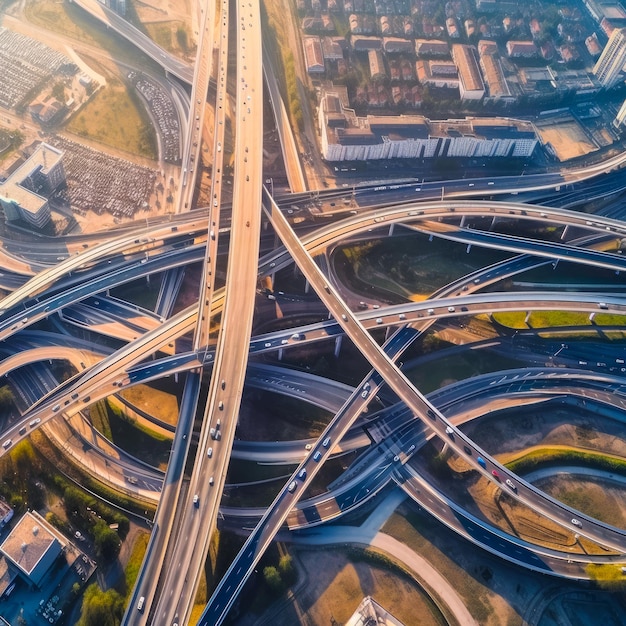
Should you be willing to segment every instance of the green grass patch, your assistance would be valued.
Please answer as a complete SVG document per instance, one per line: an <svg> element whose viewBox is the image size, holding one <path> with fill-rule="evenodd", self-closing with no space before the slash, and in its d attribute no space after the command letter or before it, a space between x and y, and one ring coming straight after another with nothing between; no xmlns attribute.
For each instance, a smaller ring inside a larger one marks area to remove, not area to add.
<svg viewBox="0 0 626 626"><path fill-rule="evenodd" d="M591 563L586 566L586 571L590 578L600 584L600 586L607 587L614 589L622 589L626 588L626 578L622 568L626 563L622 564L597 564ZM607 585L602 583L610 583Z"/></svg>
<svg viewBox="0 0 626 626"><path fill-rule="evenodd" d="M353 268L354 289L366 293L372 286L397 295L404 299L419 299L427 296L441 287L478 268L506 257L507 255L490 250L472 249L471 254L466 254L466 247L453 242L441 241L429 242L426 236L416 234L408 236L397 236L339 248L336 254L343 254Z"/></svg>
<svg viewBox="0 0 626 626"><path fill-rule="evenodd" d="M521 363L512 359L484 350L478 350L451 356L436 360L435 364L430 361L422 366L408 370L406 373L408 377L422 393L428 393L452 382L465 379L482 374L512 368L521 367Z"/></svg>
<svg viewBox="0 0 626 626"><path fill-rule="evenodd" d="M139 424L124 417L122 413L109 405L109 421L112 435L111 440L130 454L160 469L166 468L172 443L170 439L163 438L150 431L141 428Z"/></svg>
<svg viewBox="0 0 626 626"><path fill-rule="evenodd" d="M117 79L109 78L106 87L102 89L73 117L68 125L68 130L82 136L124 151L154 159L157 153L154 132L149 116L144 107L138 99L132 87Z"/></svg>
<svg viewBox="0 0 626 626"><path fill-rule="evenodd" d="M130 557L125 569L125 576L126 594L130 594L135 584L147 547L150 538L150 534L142 531L138 533L134 542L133 545Z"/></svg>
<svg viewBox="0 0 626 626"><path fill-rule="evenodd" d="M526 314L523 310L519 312L498 312L493 314L493 319L501 325L516 329L525 329L529 327L536 328L546 328L564 326L592 326L587 313L582 313L562 311L535 311L531 313L528 324L525 321ZM608 326L622 326L626 325L626 316L610 314L599 314L595 316L593 325Z"/></svg>
<svg viewBox="0 0 626 626"><path fill-rule="evenodd" d="M91 421L94 427L103 435L108 439L112 441L112 435L110 427L106 400L101 400L91 405L89 409Z"/></svg>
<svg viewBox="0 0 626 626"><path fill-rule="evenodd" d="M610 472L626 475L626 459L616 456L559 446L560 447L539 447L523 454L517 458L504 461L505 466L516 474L521 475L531 472L541 467L572 465L604 470Z"/></svg>
<svg viewBox="0 0 626 626"><path fill-rule="evenodd" d="M144 279L140 279L120 286L111 290L111 294L115 297L132 303L151 311L155 310L158 295L160 288L160 280L156 280L152 279L149 283Z"/></svg>

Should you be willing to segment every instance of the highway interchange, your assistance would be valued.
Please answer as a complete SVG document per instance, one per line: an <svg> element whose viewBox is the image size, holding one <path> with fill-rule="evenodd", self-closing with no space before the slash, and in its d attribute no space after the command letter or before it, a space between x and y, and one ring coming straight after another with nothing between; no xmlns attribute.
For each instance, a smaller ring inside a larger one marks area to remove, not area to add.
<svg viewBox="0 0 626 626"><path fill-rule="evenodd" d="M302 458L303 443L296 444L298 466L260 519L233 564L215 590L199 623L220 624L258 561L281 527L318 524L367 500L392 479L443 522L454 518L442 509L456 506L428 488L407 462L420 446L419 437L437 435L480 474L504 489L503 479L512 482L508 494L556 523L598 542L616 553L596 561L620 561L626 553L626 533L562 505L505 468L463 434L457 421L417 390L395 364L401 353L435 322L498 311L564 310L585 312L592 320L599 314L625 314L626 302L620 294L548 291L474 293L529 268L562 260L618 272L626 270L624 257L601 247L622 242L626 229L620 221L518 202L474 200L468 198L557 188L612 171L624 161L623 155L584 170L515 178L371 185L350 192L360 211L346 210L322 226L296 236L282 209L307 196L295 195L278 205L267 189L262 189L262 54L259 5L242 1L235 4L237 64L233 79L228 63L229 4L223 2L214 21L207 6L200 6L199 60L192 74L156 48L151 56L193 87L181 174L180 214L162 223L109 236L80 238L67 259L50 266L34 258L9 257L4 285L13 289L0 306L0 337L6 344L29 336L28 326L61 312L98 332L99 321L127 345L108 353L94 349L88 365L78 355L88 346L66 348L78 374L51 389L42 388L20 420L3 433L3 455L22 437L61 415L80 416L81 410L125 387L186 371L178 425L147 557L124 619L125 624L188 624L199 579L216 523L229 460L241 453L233 444L244 384L279 387L275 380L255 383L254 367L245 368L249 357L345 336L361 351L373 369L355 388L343 391L341 407L332 402L335 417ZM355 312L343 299L340 285L322 272L314 259L342 241L392 235L394 224L471 246L490 247L521 255L496 266L472 273L427 301ZM297 503L325 461L350 441L350 431L369 403L386 389L392 390L408 414L388 431L397 433L399 445L379 440L388 462L350 487L344 500L352 504L306 513ZM260 279L295 263L332 318L325 321L252 337L255 302L266 297L258 288ZM109 301L104 294L114 286L161 273L165 275L194 262L204 263L198 303L174 315L139 311ZM579 558L520 543L474 519L458 531L493 552L531 568L560 575L580 576ZM214 172L209 210L190 212L201 141L211 141ZM496 232L480 225L497 219L563 227L562 241L542 241ZM234 127L233 201L224 220L221 185L227 121ZM45 338L32 334L30 348L5 358L2 374L51 358ZM573 373L560 388L543 389L538 395L575 396L594 376ZM492 376L486 387L491 391L520 379L556 381L549 371L526 377L529 372ZM284 245L259 256L262 217L268 220ZM215 287L217 258L228 247L224 287ZM205 407L199 407L202 371L212 371ZM620 377L595 377L601 395L609 384L620 386ZM183 472L194 436L197 453L187 480ZM208 105L214 110L214 127L206 135L203 123ZM370 330L390 328L386 342L380 347ZM623 411L620 396L595 398ZM236 117L229 120L223 102L233 97ZM196 411L202 414L200 431L192 431ZM474 417L478 419L490 400L487 393ZM316 195L330 198L343 192L329 190ZM153 44L141 41L137 44L149 54ZM302 393L303 381L288 384ZM471 392L466 386L459 397L466 399ZM125 472L131 472L132 459L126 461ZM509 395L514 404L519 388ZM574 518L583 526L571 529ZM236 94L226 91L234 82ZM158 360L144 360L160 352Z"/></svg>

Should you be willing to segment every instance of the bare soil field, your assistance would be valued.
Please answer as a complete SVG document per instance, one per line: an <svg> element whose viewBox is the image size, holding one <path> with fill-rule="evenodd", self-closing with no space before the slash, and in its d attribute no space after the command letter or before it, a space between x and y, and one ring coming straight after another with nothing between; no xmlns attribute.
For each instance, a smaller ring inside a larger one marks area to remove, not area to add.
<svg viewBox="0 0 626 626"><path fill-rule="evenodd" d="M537 126L537 129L544 143L550 143L554 149L559 160L564 161L591 153L598 149L588 138L582 129L576 121L573 120L548 126Z"/></svg>
<svg viewBox="0 0 626 626"><path fill-rule="evenodd" d="M240 626L258 624L271 624L275 626L338 624L346 623L364 596L369 595L404 624L414 626L435 626L443 623L431 603L417 585L400 576L363 562L352 562L341 549L327 550L298 550L296 562L300 578L293 592L288 592L288 598L276 601L259 619L242 618L236 622Z"/></svg>

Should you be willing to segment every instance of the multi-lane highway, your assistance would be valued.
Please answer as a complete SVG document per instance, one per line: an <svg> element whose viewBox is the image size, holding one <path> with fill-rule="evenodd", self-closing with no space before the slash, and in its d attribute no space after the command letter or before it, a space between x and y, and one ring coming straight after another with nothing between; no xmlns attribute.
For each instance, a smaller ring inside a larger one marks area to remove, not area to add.
<svg viewBox="0 0 626 626"><path fill-rule="evenodd" d="M492 268L473 274L432 301L353 313L328 277L323 276L311 257L348 238L390 234L396 222L467 244L519 252L551 261L561 259L621 272L626 264L620 255L582 247L565 236L568 227L619 243L626 233L622 222L510 202L461 201L465 198L558 188L621 166L626 156L570 172L437 183L383 184L351 192L361 203L404 202L402 206L376 206L353 215L352 204L344 209L346 216L298 240L272 198L265 198L269 219L286 245L258 261L261 219L263 85L261 67L262 54L259 4L238 1L232 31L237 33L237 71L233 82L228 64L229 3L199 7L198 58L193 70L167 55L118 16L92 0L74 0L137 45L171 73L192 85L190 115L184 139L178 207L181 212L191 210L202 142L212 147L213 176L208 217L189 216L171 223L89 243L49 270L35 257L30 263L8 256L13 271L34 277L3 300L0 311L0 339L7 339L59 311L94 330L113 322L126 330L116 336L130 343L37 400L19 423L4 433L13 442L0 452L5 453L24 433L63 413L70 418L92 402L126 386L176 372L188 371L172 456L147 557L123 623L128 624L187 624L198 582L214 529L237 424L248 355L266 353L346 334L374 368L356 388L284 486L208 604L201 624L220 624L250 571L286 518L294 528L299 522L294 507L324 461L335 451L357 417L385 384L397 394L424 430L432 430L483 476L495 482L494 471L511 482L510 494L571 532L574 516L584 527L575 531L626 554L626 534L561 505L506 470L472 442L395 368L393 359L434 321L511 310L577 310L590 315L626 313L626 303L620 295L545 292L476 294L471 292L501 280L506 271ZM272 274L295 261L334 318L326 322L297 327L251 338L258 275ZM131 312L96 295L112 286L199 260L204 262L198 304L169 319ZM371 472L376 476L342 491L340 511L360 504L392 477L443 522L461 514L442 498L420 499L421 490L434 492L404 468L417 443L405 431L395 444L383 438L376 453L392 460ZM226 150L232 151L234 168L232 212L225 288L217 291L215 283L222 203L222 175ZM489 232L490 220L532 220L540 226L563 225L562 242L548 242ZM535 551L502 541L502 549L494 548L494 532L471 520L475 541L518 563L538 568ZM178 338L195 330L190 353L139 365L141 360L157 351L175 353ZM201 415L197 450L190 476L184 475L196 415ZM401 327L381 349L368 331L389 326ZM202 368L210 364L212 371L205 407L198 407ZM293 153L289 166L293 190L304 183ZM49 353L45 351L6 362L9 368ZM281 107L275 84L266 68L275 111ZM215 81L215 102L207 102L209 83ZM226 125L234 127L233 145L227 145ZM235 118L228 118L228 99L235 100ZM279 127L287 132L285 115L277 115Z"/></svg>

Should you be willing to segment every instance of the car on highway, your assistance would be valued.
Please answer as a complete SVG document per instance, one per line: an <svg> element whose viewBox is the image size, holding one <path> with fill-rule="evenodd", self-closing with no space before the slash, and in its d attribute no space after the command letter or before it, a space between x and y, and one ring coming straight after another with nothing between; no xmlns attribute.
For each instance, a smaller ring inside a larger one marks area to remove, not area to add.
<svg viewBox="0 0 626 626"><path fill-rule="evenodd" d="M301 333L295 333L291 335L291 339L295 341L301 341L305 339L305 334Z"/></svg>
<svg viewBox="0 0 626 626"><path fill-rule="evenodd" d="M213 448L211 447L210 446L207 450L207 457L210 458L212 457L213 452Z"/></svg>
<svg viewBox="0 0 626 626"><path fill-rule="evenodd" d="M326 437L322 443L322 445L324 448L328 448L331 441L331 439L330 437Z"/></svg>
<svg viewBox="0 0 626 626"><path fill-rule="evenodd" d="M198 494L195 494L193 497L193 505L197 508L199 508L199 498Z"/></svg>
<svg viewBox="0 0 626 626"><path fill-rule="evenodd" d="M10 438L3 443L3 448L6 449L10 448L12 444L12 440Z"/></svg>
<svg viewBox="0 0 626 626"><path fill-rule="evenodd" d="M298 479L303 480L306 478L307 473L306 468L304 468L298 473L297 477Z"/></svg>
<svg viewBox="0 0 626 626"><path fill-rule="evenodd" d="M501 480L500 475L498 471L494 469L493 471L492 469L492 475L499 481Z"/></svg>
<svg viewBox="0 0 626 626"><path fill-rule="evenodd" d="M214 478L212 475L209 479L209 485L212 486L214 485Z"/></svg>
<svg viewBox="0 0 626 626"><path fill-rule="evenodd" d="M291 482L288 487L288 491L291 493L294 492L297 486L297 484L295 480Z"/></svg>
<svg viewBox="0 0 626 626"><path fill-rule="evenodd" d="M449 426L447 426L445 430L446 434L452 439L454 434L454 430Z"/></svg>
<svg viewBox="0 0 626 626"><path fill-rule="evenodd" d="M321 453L320 451L316 451L313 457L313 460L318 463L321 457Z"/></svg>
<svg viewBox="0 0 626 626"><path fill-rule="evenodd" d="M573 525L579 528L582 528L582 524L578 519L574 518L571 521L572 525Z"/></svg>
<svg viewBox="0 0 626 626"><path fill-rule="evenodd" d="M486 464L485 460L481 457L480 456L476 458L477 462L481 467L486 469Z"/></svg>
<svg viewBox="0 0 626 626"><path fill-rule="evenodd" d="M41 419L39 418L35 418L29 422L29 426L32 428L34 427L41 422Z"/></svg>
<svg viewBox="0 0 626 626"><path fill-rule="evenodd" d="M507 478L505 482L506 482L506 484L512 491L517 492L517 487L511 480Z"/></svg>

